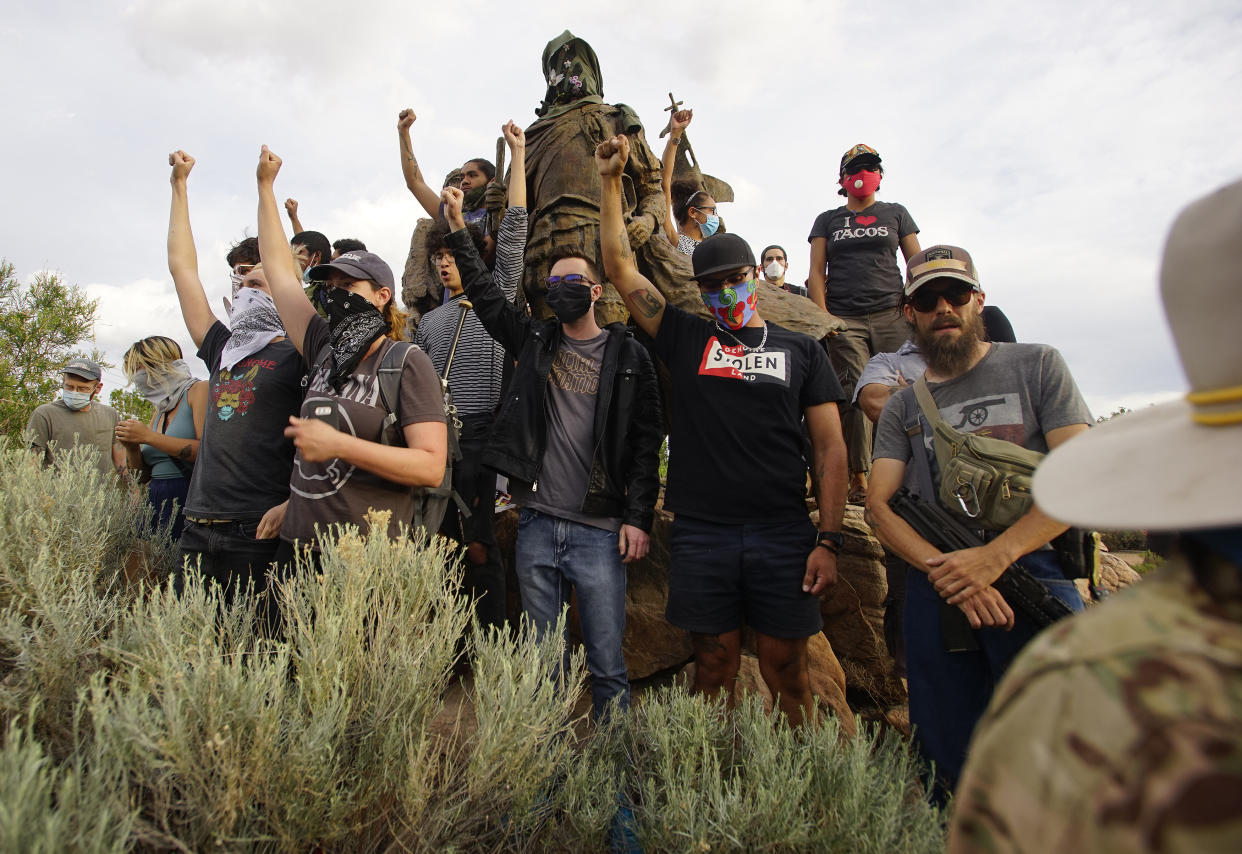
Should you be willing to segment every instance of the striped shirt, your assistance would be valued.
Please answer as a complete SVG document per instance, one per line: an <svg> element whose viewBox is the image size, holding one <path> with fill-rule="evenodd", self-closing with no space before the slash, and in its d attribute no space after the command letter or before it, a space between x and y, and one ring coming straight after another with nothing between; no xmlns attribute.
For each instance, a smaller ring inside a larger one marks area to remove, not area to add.
<svg viewBox="0 0 1242 854"><path fill-rule="evenodd" d="M463 416L493 413L500 400L505 350L489 336L473 311L467 311L451 372L449 383L457 410ZM493 279L509 301L515 298L523 268L528 216L526 207L510 206L497 234ZM423 315L414 336L414 343L428 354L438 374L443 377L449 353L452 348L460 312L459 301L464 293Z"/></svg>

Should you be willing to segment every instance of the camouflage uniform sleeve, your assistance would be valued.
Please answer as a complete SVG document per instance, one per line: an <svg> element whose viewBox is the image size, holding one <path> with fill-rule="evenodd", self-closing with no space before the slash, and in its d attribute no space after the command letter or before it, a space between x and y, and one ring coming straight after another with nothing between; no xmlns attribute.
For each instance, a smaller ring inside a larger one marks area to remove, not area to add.
<svg viewBox="0 0 1242 854"><path fill-rule="evenodd" d="M1041 636L1014 664L975 733L955 802L948 847L949 852L1084 851L1189 852L1242 850L1242 623L1210 616L1195 601L1201 592L1185 564L1176 564L1083 616L1072 618Z"/></svg>

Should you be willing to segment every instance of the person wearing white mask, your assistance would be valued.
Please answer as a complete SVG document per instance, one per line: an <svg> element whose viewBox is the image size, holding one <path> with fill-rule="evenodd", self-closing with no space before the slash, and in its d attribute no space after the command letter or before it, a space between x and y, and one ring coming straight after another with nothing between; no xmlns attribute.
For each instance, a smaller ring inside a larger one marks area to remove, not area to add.
<svg viewBox="0 0 1242 854"><path fill-rule="evenodd" d="M43 467L51 466L56 450L67 450L77 445L92 445L98 449L98 469L105 474L124 469L124 454L112 433L120 418L116 411L96 399L102 387L100 366L95 361L76 357L66 365L62 373L62 393L60 399L37 407L32 413L27 425L28 447L42 457Z"/></svg>
<svg viewBox="0 0 1242 854"><path fill-rule="evenodd" d="M192 376L183 358L181 348L174 339L156 335L137 341L125 354L122 365L127 378L141 395L155 407L149 426L138 419L123 420L115 427L116 438L125 448L127 466L149 480L148 501L152 512L148 520L148 530L162 528L171 523L171 538L179 542L184 522L184 510L194 463L197 457L207 408L207 383Z"/></svg>
<svg viewBox="0 0 1242 854"><path fill-rule="evenodd" d="M792 282L787 282L785 278L788 268L787 254L784 248L778 245L768 245L761 254L761 268L766 281L788 292L804 297L809 296L806 287Z"/></svg>

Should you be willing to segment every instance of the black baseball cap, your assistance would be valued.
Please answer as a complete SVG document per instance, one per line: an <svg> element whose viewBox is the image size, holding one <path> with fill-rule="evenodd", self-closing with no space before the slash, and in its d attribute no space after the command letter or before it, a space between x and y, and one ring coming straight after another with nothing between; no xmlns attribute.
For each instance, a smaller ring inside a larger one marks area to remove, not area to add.
<svg viewBox="0 0 1242 854"><path fill-rule="evenodd" d="M366 251L351 251L341 255L329 263L317 265L309 270L308 275L311 281L324 281L334 269L358 280L369 280L382 287L395 288L392 270L377 254Z"/></svg>
<svg viewBox="0 0 1242 854"><path fill-rule="evenodd" d="M725 232L712 235L699 243L692 254L693 278L697 281L715 275L732 271L742 267L754 267L756 264L753 252L745 240L735 233Z"/></svg>

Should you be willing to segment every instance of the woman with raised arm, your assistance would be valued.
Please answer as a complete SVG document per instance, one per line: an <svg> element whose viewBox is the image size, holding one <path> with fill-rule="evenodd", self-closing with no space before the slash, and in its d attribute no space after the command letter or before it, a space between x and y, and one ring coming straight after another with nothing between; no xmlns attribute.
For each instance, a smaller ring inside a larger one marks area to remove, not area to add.
<svg viewBox="0 0 1242 854"><path fill-rule="evenodd" d="M290 416L285 433L297 446L288 511L281 530L282 545L278 560L287 563L303 545L317 552L317 537L332 523L353 523L366 530L368 510L391 510L388 533L394 538L412 521L414 509L413 487L439 486L446 468L447 433L439 380L427 355L411 346L405 354L394 412L388 412L381 398L378 371L386 353L403 338L407 317L396 304L394 276L388 265L373 252L348 252L311 270L311 277L326 284L317 294L328 320L319 315L303 292L299 273L284 234L273 187L282 161L264 145L258 164L258 232L260 251L277 310L310 375L301 417ZM401 445L383 442L387 415L395 415Z"/></svg>
<svg viewBox="0 0 1242 854"><path fill-rule="evenodd" d="M666 216L664 222L665 236L682 254L691 255L701 241L720 230L721 223L716 211L716 200L693 181L683 180L673 181L676 158L681 139L693 116L693 110L676 110L670 120L670 133L662 157L662 184L667 203L673 216Z"/></svg>
<svg viewBox="0 0 1242 854"><path fill-rule="evenodd" d="M170 154L172 197L168 238L168 262L188 332L210 372L203 429L185 508L186 522L180 542L182 561L177 580L186 566L221 585L230 597L236 585L266 589L265 573L279 543L278 536L287 502L294 447L282 434L289 416L300 411L305 373L299 357L282 328L261 266L242 274L226 325L212 314L198 271L197 256L189 220L187 179L196 161L182 150Z"/></svg>
<svg viewBox="0 0 1242 854"><path fill-rule="evenodd" d="M147 523L147 530L166 527L172 519L171 536L175 543L180 540L184 522L184 512L193 466L197 458L207 410L207 383L192 376L176 341L164 336L150 336L135 343L125 354L122 365L126 378L155 409L150 425L134 419L121 421L115 429L116 438L125 447L128 470L142 471L144 479L149 480L148 497L151 513Z"/></svg>

